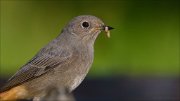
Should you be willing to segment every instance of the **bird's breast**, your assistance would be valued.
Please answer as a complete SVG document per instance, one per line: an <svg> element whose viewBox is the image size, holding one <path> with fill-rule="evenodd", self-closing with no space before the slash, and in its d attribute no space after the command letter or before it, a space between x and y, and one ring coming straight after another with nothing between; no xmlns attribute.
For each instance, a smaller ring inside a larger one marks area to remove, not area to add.
<svg viewBox="0 0 180 101"><path fill-rule="evenodd" d="M93 48L86 48L85 50L85 48L81 50L76 53L77 57L74 61L77 61L72 63L74 63L72 66L73 69L69 70L71 71L70 75L72 75L72 77L69 86L70 84L70 90L74 90L84 79L88 72L93 62L93 58L94 56L93 52Z"/></svg>

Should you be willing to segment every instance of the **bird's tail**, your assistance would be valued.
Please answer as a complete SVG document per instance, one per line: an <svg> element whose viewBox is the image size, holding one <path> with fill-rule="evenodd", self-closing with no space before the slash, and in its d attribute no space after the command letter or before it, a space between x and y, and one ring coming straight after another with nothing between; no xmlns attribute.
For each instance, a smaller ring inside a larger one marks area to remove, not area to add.
<svg viewBox="0 0 180 101"><path fill-rule="evenodd" d="M19 99L23 99L26 98L27 94L27 93L26 89L22 86L17 86L7 91L0 93L0 101L15 101Z"/></svg>

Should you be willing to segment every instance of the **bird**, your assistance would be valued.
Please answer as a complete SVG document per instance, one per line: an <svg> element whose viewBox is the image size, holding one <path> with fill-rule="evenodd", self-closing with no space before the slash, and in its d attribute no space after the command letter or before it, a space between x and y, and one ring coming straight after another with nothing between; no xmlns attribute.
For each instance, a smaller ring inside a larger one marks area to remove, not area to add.
<svg viewBox="0 0 180 101"><path fill-rule="evenodd" d="M47 93L46 89L49 87L63 87L69 91L67 92L72 92L76 88L77 88L84 79L92 65L94 58L94 44L96 39L101 32L104 31L106 32L108 37L110 37L109 31L115 28L105 25L101 19L95 16L91 15L80 15L73 18L70 22L66 24L59 35L38 51L32 59L31 59L16 72L5 84L0 90L0 100L10 100L25 99L40 98L44 97Z"/></svg>

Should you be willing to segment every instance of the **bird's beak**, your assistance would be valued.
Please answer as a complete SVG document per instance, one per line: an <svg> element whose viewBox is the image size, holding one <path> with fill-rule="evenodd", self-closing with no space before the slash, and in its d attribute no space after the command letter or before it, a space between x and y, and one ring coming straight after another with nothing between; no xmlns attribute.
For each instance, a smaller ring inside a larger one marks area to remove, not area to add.
<svg viewBox="0 0 180 101"><path fill-rule="evenodd" d="M106 30L104 31L108 30L111 30L115 28L108 26L104 25L106 26L102 26L102 30Z"/></svg>
<svg viewBox="0 0 180 101"><path fill-rule="evenodd" d="M115 29L112 27L108 26L104 25L106 26L102 26L102 31L103 29L106 33L108 38L110 38L110 30Z"/></svg>

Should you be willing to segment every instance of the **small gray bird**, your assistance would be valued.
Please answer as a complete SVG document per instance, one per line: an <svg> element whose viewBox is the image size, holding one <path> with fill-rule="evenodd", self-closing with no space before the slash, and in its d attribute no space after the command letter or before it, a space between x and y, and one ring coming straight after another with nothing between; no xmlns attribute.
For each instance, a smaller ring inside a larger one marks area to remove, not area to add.
<svg viewBox="0 0 180 101"><path fill-rule="evenodd" d="M106 31L109 38L109 30L114 28L107 26L98 18L94 16L88 15L83 15L74 18L65 26L60 35L53 40L49 43L43 48L28 62L18 70L16 74L10 78L3 88L1 89L0 94L0 100L10 100L34 98L42 97L46 95L46 89L51 86L58 87L63 87L67 88L69 92L73 91L83 80L88 72L93 62L94 54L94 43L97 37L102 30Z"/></svg>

